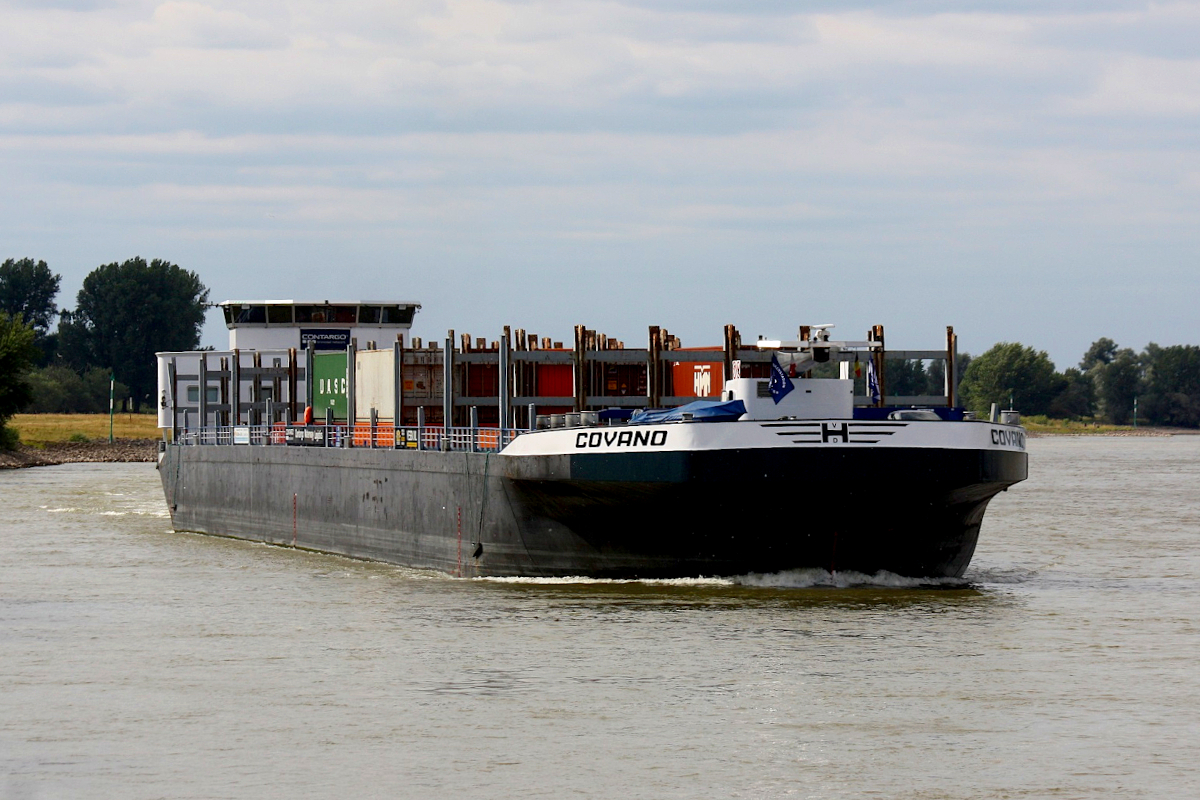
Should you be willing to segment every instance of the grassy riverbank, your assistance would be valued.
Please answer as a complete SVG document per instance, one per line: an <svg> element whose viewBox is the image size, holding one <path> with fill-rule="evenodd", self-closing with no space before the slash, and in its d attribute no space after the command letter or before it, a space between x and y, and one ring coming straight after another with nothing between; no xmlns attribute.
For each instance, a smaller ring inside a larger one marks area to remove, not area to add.
<svg viewBox="0 0 1200 800"><path fill-rule="evenodd" d="M109 416L105 414L17 414L7 423L19 433L22 445L37 447L67 442L107 442L109 435ZM153 414L116 414L113 419L113 436L119 439L158 439L161 434L157 427L157 416Z"/></svg>
<svg viewBox="0 0 1200 800"><path fill-rule="evenodd" d="M1052 419L1042 416L1023 416L1021 423L1031 435L1098 435L1121 436L1164 436L1199 433L1194 429L1188 429L1143 425L1135 427L1131 425L1116 425L1086 421Z"/></svg>

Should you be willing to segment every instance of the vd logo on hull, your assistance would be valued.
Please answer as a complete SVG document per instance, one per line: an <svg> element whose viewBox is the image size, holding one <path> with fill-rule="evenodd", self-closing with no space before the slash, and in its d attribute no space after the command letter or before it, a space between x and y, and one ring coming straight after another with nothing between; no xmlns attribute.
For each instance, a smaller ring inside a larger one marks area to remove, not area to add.
<svg viewBox="0 0 1200 800"><path fill-rule="evenodd" d="M846 422L839 425L826 423L822 423L821 428L821 439L823 443L834 442L847 443L850 441L849 426Z"/></svg>
<svg viewBox="0 0 1200 800"><path fill-rule="evenodd" d="M789 437L796 444L864 445L877 444L885 437L890 436L907 426L906 422L838 421L834 422L783 422L763 423L762 428L779 428L775 435Z"/></svg>

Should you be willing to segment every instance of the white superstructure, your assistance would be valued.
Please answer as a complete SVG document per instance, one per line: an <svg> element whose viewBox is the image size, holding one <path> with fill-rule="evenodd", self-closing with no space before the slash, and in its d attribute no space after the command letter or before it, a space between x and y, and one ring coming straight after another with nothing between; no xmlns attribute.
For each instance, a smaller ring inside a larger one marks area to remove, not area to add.
<svg viewBox="0 0 1200 800"><path fill-rule="evenodd" d="M230 300L218 304L223 312L226 325L230 332L229 349L258 350L305 348L311 340L318 350L343 350L353 337L362 345L371 340L386 344L395 340L397 334L409 330L420 304L413 302L354 300L335 301L325 300L264 300L240 301Z"/></svg>
<svg viewBox="0 0 1200 800"><path fill-rule="evenodd" d="M228 388L230 364L236 369L258 369L287 370L300 352L300 361L310 342L317 351L343 351L354 340L361 349L372 343L388 349L398 336L409 331L420 303L376 300L230 300L216 304L222 311L229 334L229 349L221 351L158 352L158 413L160 429L190 424L202 425L209 415L200 409L213 409L222 403L220 382L207 384L206 397L200 398L201 358L206 359L202 370L210 373L225 370L225 383ZM282 402L286 399L278 376L256 387L252 403ZM295 377L295 387L287 390L304 398L306 376L299 370Z"/></svg>

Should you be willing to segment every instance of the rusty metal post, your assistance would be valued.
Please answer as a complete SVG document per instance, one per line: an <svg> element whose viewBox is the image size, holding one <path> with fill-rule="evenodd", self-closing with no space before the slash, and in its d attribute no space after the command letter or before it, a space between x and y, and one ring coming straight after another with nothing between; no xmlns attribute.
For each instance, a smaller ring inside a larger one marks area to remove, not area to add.
<svg viewBox="0 0 1200 800"><path fill-rule="evenodd" d="M584 351L586 334L586 328L582 325L576 325L574 329L574 342L572 358L574 399L573 404L573 411L579 412L583 410L586 396L585 363Z"/></svg>
<svg viewBox="0 0 1200 800"><path fill-rule="evenodd" d="M649 408L657 408L659 404L659 378L660 364L659 357L660 335L660 327L651 325L648 330L649 334L649 341L647 353L647 391Z"/></svg>
<svg viewBox="0 0 1200 800"><path fill-rule="evenodd" d="M735 327L731 324L725 324L723 331L723 370L722 381L727 381L732 379L732 373L733 361L737 359L734 341L735 341ZM724 389L723 382L721 387L722 393Z"/></svg>
<svg viewBox="0 0 1200 800"><path fill-rule="evenodd" d="M947 351L945 373L945 391L948 407L952 408L956 406L958 390L957 367L957 337L952 326L947 326Z"/></svg>

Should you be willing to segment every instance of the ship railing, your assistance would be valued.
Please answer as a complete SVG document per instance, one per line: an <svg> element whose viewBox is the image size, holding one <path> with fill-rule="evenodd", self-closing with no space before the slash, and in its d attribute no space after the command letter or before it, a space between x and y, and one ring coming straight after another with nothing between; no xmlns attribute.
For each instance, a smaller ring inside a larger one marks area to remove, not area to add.
<svg viewBox="0 0 1200 800"><path fill-rule="evenodd" d="M475 427L404 426L328 425L289 425L275 423L270 425L216 426L194 429L176 429L175 442L181 445L228 445L345 447L455 452L499 452L521 434L528 432L520 429L506 429Z"/></svg>
<svg viewBox="0 0 1200 800"><path fill-rule="evenodd" d="M448 428L424 426L406 426L394 429L395 447L402 449L414 449L430 451L477 452L499 452L521 434L527 432L519 429L508 429L473 427L452 427Z"/></svg>

